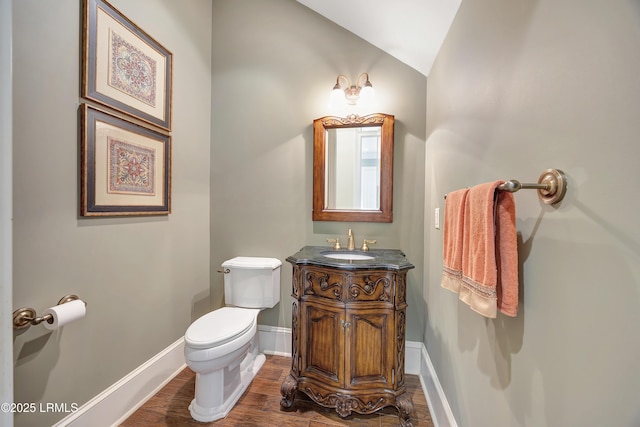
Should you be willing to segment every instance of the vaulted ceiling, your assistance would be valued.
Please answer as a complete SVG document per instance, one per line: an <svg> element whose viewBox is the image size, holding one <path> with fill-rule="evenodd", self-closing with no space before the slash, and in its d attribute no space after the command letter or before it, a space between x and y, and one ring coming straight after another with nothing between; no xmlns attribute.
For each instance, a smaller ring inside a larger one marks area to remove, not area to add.
<svg viewBox="0 0 640 427"><path fill-rule="evenodd" d="M462 0L298 0L297 1L362 38L428 77L429 72Z"/></svg>

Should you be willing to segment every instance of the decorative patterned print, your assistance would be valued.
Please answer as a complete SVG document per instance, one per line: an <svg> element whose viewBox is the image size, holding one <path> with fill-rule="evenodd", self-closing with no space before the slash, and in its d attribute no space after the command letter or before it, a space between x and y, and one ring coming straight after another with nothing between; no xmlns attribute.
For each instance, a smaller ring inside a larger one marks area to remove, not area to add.
<svg viewBox="0 0 640 427"><path fill-rule="evenodd" d="M133 144L120 141L110 137L108 139L108 162L109 166L108 189L108 193L117 193L147 195L155 195L154 178L155 150L147 147L138 146Z"/></svg>
<svg viewBox="0 0 640 427"><path fill-rule="evenodd" d="M110 72L109 85L153 107L156 105L156 61L145 54L134 46L130 44L116 33L111 30L111 42L110 51L111 67Z"/></svg>

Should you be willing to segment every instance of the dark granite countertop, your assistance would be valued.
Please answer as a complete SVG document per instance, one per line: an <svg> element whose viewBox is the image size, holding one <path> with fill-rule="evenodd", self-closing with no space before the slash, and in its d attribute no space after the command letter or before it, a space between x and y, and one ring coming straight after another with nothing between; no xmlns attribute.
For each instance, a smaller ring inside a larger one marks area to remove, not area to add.
<svg viewBox="0 0 640 427"><path fill-rule="evenodd" d="M393 249L371 249L367 252L356 250L351 250L344 249L336 250L329 246L305 246L298 252L286 258L289 263L300 265L313 265L337 268L348 270L367 270L371 269L402 270L415 268L415 266L408 261L405 255L401 250ZM327 254L341 255L339 254L373 256L373 259L355 260L328 258Z"/></svg>

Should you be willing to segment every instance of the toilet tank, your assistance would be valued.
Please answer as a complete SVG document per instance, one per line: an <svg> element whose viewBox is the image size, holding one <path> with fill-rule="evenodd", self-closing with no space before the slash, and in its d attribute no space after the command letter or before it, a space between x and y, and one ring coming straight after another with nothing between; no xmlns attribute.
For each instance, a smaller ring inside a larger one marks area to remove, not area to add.
<svg viewBox="0 0 640 427"><path fill-rule="evenodd" d="M281 261L274 258L250 257L236 257L223 262L225 299L226 305L249 308L272 308L280 301L280 279Z"/></svg>

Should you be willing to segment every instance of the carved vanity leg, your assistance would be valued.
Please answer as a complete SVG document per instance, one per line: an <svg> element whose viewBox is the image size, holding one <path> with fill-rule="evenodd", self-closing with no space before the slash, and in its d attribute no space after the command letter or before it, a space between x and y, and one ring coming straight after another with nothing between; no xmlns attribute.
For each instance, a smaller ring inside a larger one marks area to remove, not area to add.
<svg viewBox="0 0 640 427"><path fill-rule="evenodd" d="M412 424L410 420L411 415L413 411L413 403L410 396L406 392L396 399L396 406L399 412L399 419L401 427L412 427Z"/></svg>
<svg viewBox="0 0 640 427"><path fill-rule="evenodd" d="M290 373L284 380L281 386L281 390L282 398L280 404L282 408L287 409L291 408L294 402L295 395L297 391L298 385L296 380L295 380Z"/></svg>

